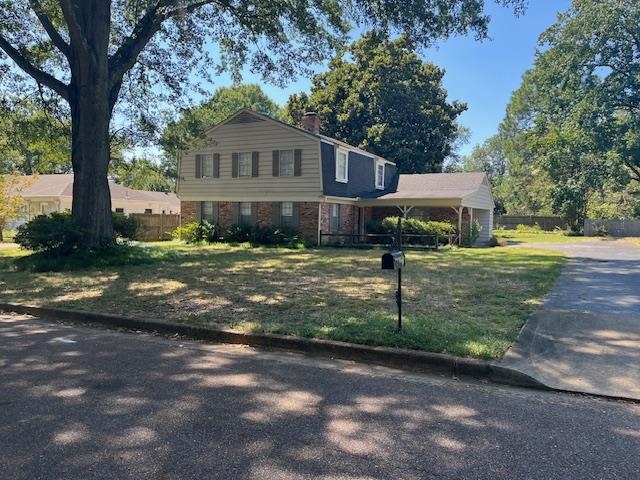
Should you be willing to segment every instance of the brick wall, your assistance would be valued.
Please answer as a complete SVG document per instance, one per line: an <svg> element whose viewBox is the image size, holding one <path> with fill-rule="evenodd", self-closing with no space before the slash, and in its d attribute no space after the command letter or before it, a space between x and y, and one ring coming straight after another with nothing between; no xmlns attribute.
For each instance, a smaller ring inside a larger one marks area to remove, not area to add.
<svg viewBox="0 0 640 480"><path fill-rule="evenodd" d="M318 238L317 232L318 230L318 202L299 202L299 231L303 240L316 246Z"/></svg>
<svg viewBox="0 0 640 480"><path fill-rule="evenodd" d="M181 221L182 225L183 225L200 220L196 218L197 210L197 202L193 202L181 201Z"/></svg>
<svg viewBox="0 0 640 480"><path fill-rule="evenodd" d="M219 202L218 207L218 218L219 223L223 226L229 226L233 224L237 223L237 220L234 216L234 211L232 202Z"/></svg>

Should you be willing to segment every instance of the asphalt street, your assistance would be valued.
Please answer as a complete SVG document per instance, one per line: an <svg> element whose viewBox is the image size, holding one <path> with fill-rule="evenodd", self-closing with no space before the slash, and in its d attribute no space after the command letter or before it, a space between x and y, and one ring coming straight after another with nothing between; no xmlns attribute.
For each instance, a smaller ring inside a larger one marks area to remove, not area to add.
<svg viewBox="0 0 640 480"><path fill-rule="evenodd" d="M241 346L211 345L153 336L58 324L42 319L0 314L0 479L324 479L635 479L640 471L640 404L490 385L274 351L267 352Z"/></svg>

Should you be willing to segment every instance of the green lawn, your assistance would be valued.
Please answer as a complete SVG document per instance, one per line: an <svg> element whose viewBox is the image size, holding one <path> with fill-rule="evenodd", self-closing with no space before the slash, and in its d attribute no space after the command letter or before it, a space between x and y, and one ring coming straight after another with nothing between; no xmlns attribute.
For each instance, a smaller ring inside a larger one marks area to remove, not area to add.
<svg viewBox="0 0 640 480"><path fill-rule="evenodd" d="M530 229L532 230L516 230L494 229L493 234L497 237L500 242L506 242L511 244L530 243L567 243L589 241L595 241L602 240L603 237L566 236L563 231L553 231L549 232L545 231Z"/></svg>
<svg viewBox="0 0 640 480"><path fill-rule="evenodd" d="M560 253L522 249L455 249L436 252L409 252L404 273L404 330L396 334L395 272L380 270L380 250L359 251L342 249L298 250L232 247L225 245L206 247L190 247L173 243L152 248L170 249L178 254L153 264L53 273L18 272L12 267L13 259L25 253L15 248L0 248L0 300L10 302L70 308L180 321L250 332L269 332L356 342L371 345L394 346L482 358L500 358L514 340L527 317L537 306L561 270L564 260Z"/></svg>

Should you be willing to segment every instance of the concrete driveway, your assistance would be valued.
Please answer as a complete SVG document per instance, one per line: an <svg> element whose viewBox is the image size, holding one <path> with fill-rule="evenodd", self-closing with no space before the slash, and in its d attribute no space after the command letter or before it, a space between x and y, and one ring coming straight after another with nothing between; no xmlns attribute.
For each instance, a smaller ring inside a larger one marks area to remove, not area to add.
<svg viewBox="0 0 640 480"><path fill-rule="evenodd" d="M561 244L528 244L523 246L561 251L571 258L559 279L547 296L543 305L528 321L516 343L502 361L505 366L519 370L530 375L551 387L565 390L627 398L640 399L640 247L623 241L602 241Z"/></svg>

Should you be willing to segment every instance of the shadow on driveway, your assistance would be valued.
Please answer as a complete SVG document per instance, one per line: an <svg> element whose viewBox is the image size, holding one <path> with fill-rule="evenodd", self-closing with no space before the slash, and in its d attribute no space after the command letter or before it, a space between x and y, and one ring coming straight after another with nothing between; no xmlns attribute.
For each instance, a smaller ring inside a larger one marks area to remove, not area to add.
<svg viewBox="0 0 640 480"><path fill-rule="evenodd" d="M524 372L553 388L618 397L640 399L640 247L619 241L599 241L564 244L527 244L528 247L561 251L571 257L561 276L547 296L541 309L534 313L523 329L516 343L503 359L502 365Z"/></svg>

